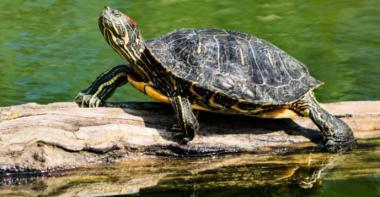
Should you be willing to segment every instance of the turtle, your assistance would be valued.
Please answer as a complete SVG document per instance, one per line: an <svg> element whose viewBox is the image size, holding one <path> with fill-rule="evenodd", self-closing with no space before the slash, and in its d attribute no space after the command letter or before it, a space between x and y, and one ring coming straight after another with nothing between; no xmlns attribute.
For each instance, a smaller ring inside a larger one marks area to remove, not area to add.
<svg viewBox="0 0 380 197"><path fill-rule="evenodd" d="M355 146L356 142L352 131L348 125L322 108L312 92L323 83L312 77L305 65L270 42L247 33L232 30L213 28L201 28L197 29L185 28L175 30L151 40L144 40L135 20L129 16L116 9L106 6L99 17L98 23L101 32L106 41L128 64L118 65L104 72L87 88L79 92L73 101L82 107L97 107L103 105L116 89L124 84L129 83L138 90L158 101L169 104L173 107L178 123L177 127L180 131L175 138L178 143L185 144L192 140L200 127L196 113L200 110L219 113L236 114L265 118L290 118L296 115L310 118L317 126L321 132L325 149L330 152L338 152L351 150Z"/></svg>

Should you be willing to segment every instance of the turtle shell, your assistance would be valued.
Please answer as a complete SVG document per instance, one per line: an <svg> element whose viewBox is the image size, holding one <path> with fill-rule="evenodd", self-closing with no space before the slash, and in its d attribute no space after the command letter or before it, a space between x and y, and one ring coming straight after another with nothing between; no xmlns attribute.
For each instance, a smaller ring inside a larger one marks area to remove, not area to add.
<svg viewBox="0 0 380 197"><path fill-rule="evenodd" d="M272 44L249 34L235 31L219 29L180 29L163 36L147 42L147 47L155 58L168 70L176 77L205 89L224 94L233 98L245 100L255 104L267 104L278 105L285 104L298 99L321 84L318 80L314 79L309 73L305 65Z"/></svg>

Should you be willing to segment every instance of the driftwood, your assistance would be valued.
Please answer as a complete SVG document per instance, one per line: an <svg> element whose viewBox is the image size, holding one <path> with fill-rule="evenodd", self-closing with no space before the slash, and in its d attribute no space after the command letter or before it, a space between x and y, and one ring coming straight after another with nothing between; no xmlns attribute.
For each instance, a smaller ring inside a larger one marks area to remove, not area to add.
<svg viewBox="0 0 380 197"><path fill-rule="evenodd" d="M320 144L321 137L314 124L308 118L273 120L239 116L223 115L203 112L199 114L201 129L197 136L187 145L179 145L172 140L173 132L169 130L176 120L170 106L158 103L138 103L108 104L108 106L94 109L80 108L73 103L66 103L42 105L32 103L15 106L0 108L0 175L15 172L41 172L51 169L69 169L79 167L84 167L98 163L132 160L138 158L157 156L200 156L233 153L280 153L313 149L320 150ZM328 104L324 105L327 110L343 119L354 131L355 135L358 139L375 138L380 138L380 101L370 101L366 102L345 102Z"/></svg>

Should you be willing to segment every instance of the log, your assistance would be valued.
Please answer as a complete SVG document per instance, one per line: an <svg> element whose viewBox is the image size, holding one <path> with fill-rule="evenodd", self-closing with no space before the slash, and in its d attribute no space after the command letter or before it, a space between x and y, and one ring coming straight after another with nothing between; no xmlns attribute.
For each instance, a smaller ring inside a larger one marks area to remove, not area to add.
<svg viewBox="0 0 380 197"><path fill-rule="evenodd" d="M75 103L62 102L43 105L32 103L0 108L0 174L35 172L42 173L48 171L86 167L98 163L132 160L155 156L174 156L178 157L191 156L202 156L235 153L252 153L256 154L269 153L285 153L309 150L319 151L321 147L320 143L321 137L315 125L308 118L282 119L262 119L250 117L202 112L199 115L201 129L194 139L186 145L180 145L172 140L173 133L170 129L176 120L170 106L159 103L111 103L99 108L79 108ZM356 102L344 102L324 104L325 108L333 114L342 118L354 131L355 137L361 139L380 138L380 101L358 101Z"/></svg>

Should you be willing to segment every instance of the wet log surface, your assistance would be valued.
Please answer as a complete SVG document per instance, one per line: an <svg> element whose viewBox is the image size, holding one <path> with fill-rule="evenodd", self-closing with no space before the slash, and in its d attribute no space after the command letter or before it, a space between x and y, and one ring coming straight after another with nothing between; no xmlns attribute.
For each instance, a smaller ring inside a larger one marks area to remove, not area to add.
<svg viewBox="0 0 380 197"><path fill-rule="evenodd" d="M93 109L77 107L74 103L65 102L45 105L29 104L7 107L0 107L0 176L4 177L14 174L22 174L35 175L82 167L88 167L96 164L120 161L127 161L162 156L184 157L217 155L232 153L266 154L295 152L307 150L321 151L320 143L321 137L315 125L308 118L273 120L239 116L224 115L201 112L199 116L201 129L197 136L188 145L179 145L171 139L174 133L170 131L171 126L176 122L171 107L160 103L114 103L104 107ZM380 138L380 101L359 101L334 103L324 105L327 110L343 119L354 130L355 136L359 139Z"/></svg>

